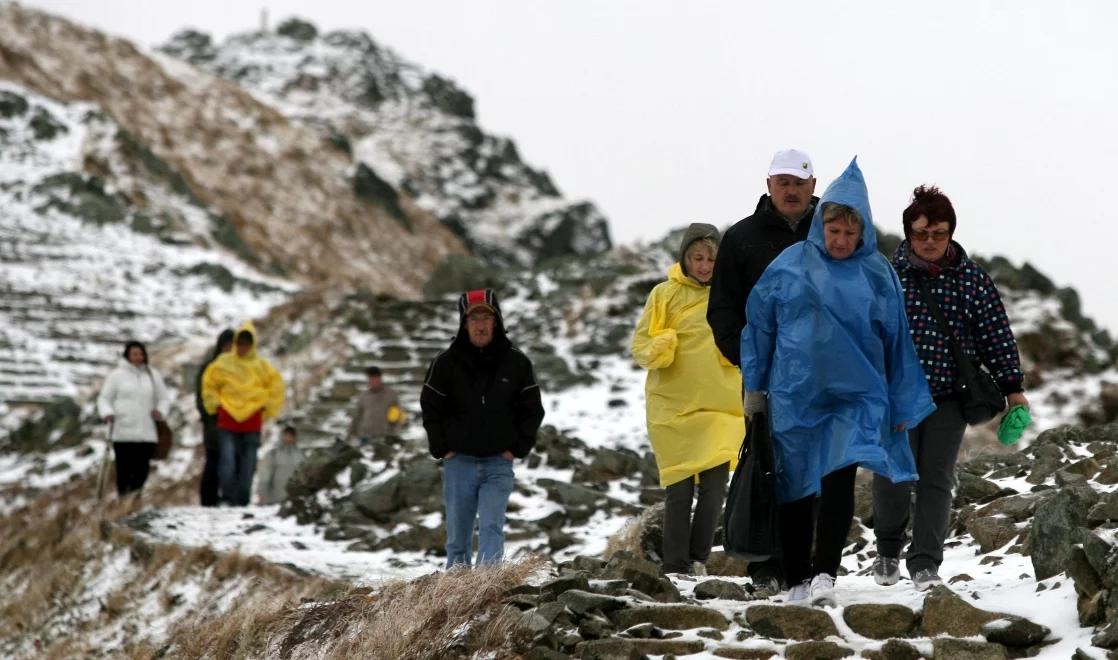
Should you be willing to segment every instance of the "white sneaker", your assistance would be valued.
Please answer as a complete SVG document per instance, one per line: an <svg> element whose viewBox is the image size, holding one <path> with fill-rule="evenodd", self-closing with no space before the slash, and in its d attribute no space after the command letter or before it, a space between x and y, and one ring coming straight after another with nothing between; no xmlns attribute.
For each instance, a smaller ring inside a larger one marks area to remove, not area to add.
<svg viewBox="0 0 1118 660"><path fill-rule="evenodd" d="M835 578L827 574L818 574L811 580L810 587L810 593L811 605L819 607L833 607L837 606L837 601L835 595L834 588Z"/></svg>
<svg viewBox="0 0 1118 660"><path fill-rule="evenodd" d="M805 605L810 600L812 580L805 580L801 583L791 587L786 598L785 603L791 605Z"/></svg>
<svg viewBox="0 0 1118 660"><path fill-rule="evenodd" d="M935 569L921 569L911 574L911 578L917 591L924 592L936 586L943 585L943 581Z"/></svg>

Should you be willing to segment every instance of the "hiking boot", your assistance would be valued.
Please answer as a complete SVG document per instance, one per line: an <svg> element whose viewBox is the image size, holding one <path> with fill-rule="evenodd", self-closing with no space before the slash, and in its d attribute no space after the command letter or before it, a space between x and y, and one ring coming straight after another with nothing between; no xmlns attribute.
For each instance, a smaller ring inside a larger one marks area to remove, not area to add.
<svg viewBox="0 0 1118 660"><path fill-rule="evenodd" d="M822 573L815 576L810 583L810 598L812 606L821 607L833 607L837 606L837 602L834 589L835 578L828 574Z"/></svg>
<svg viewBox="0 0 1118 660"><path fill-rule="evenodd" d="M911 578L916 590L922 592L944 584L936 569L930 568L915 571L911 574Z"/></svg>
<svg viewBox="0 0 1118 660"><path fill-rule="evenodd" d="M878 555L874 561L872 570L874 579L877 585L888 586L896 584L899 580L899 559L895 558Z"/></svg>
<svg viewBox="0 0 1118 660"><path fill-rule="evenodd" d="M812 580L804 580L802 583L792 586L785 600L786 604L791 605L807 605L811 596Z"/></svg>
<svg viewBox="0 0 1118 660"><path fill-rule="evenodd" d="M766 599L771 598L781 592L780 582L778 578L774 576L754 576L752 579L753 595L754 599Z"/></svg>

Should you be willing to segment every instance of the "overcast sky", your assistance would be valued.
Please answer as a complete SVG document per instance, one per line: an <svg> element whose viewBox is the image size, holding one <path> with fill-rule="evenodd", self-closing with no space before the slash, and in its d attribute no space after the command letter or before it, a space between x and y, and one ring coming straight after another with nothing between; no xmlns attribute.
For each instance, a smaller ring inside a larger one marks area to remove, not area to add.
<svg viewBox="0 0 1118 660"><path fill-rule="evenodd" d="M1118 174L1118 3L1107 0L1064 2L954 0L931 2L666 2L654 0L416 0L385 2L196 0L184 2L34 0L33 4L152 47L186 26L220 37L259 26L263 7L272 26L294 14L324 29L361 28L414 63L452 78L473 95L483 129L514 138L527 161L548 171L566 196L592 198L609 217L616 242L655 237L694 220L726 226L753 211L773 151L790 146L807 150L815 161L820 193L856 153L868 183L876 224L899 234L901 211L918 183L936 183L953 199L959 219L956 237L969 252L1031 262L1058 283L1078 288L1087 314L1118 332L1114 245L1118 227L1110 194Z"/></svg>

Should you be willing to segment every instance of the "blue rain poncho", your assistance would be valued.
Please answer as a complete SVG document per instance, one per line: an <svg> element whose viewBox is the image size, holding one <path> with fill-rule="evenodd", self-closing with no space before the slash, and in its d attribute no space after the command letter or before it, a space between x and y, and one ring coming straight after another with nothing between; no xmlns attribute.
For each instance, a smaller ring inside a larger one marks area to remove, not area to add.
<svg viewBox="0 0 1118 660"><path fill-rule="evenodd" d="M917 472L906 433L891 431L898 424L912 429L935 408L909 333L901 286L889 262L878 251L864 179L855 159L841 176L828 187L815 210L807 241L789 246L768 267L747 300L747 323L741 334L741 367L746 390L769 392L770 422L774 441L778 500L785 504L820 492L822 476L856 463L896 482L917 480ZM861 245L848 258L836 261L825 249L822 209L832 202L857 209L864 221Z"/></svg>

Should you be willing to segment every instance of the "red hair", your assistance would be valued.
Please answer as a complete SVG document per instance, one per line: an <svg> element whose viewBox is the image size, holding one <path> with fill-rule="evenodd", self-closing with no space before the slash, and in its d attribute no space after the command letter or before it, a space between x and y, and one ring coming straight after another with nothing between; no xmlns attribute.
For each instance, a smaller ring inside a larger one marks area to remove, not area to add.
<svg viewBox="0 0 1118 660"><path fill-rule="evenodd" d="M906 238L910 238L912 224L922 216L926 217L929 225L939 224L945 222L949 224L949 231L952 236L956 227L956 215L951 201L935 186L921 185L914 189L912 201L903 212L902 217L904 233Z"/></svg>

